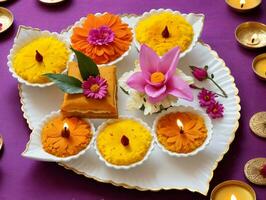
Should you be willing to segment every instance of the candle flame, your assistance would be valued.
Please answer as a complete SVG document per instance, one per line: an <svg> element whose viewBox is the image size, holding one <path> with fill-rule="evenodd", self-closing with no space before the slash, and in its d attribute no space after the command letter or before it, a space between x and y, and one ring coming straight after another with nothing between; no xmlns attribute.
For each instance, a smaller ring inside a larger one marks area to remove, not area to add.
<svg viewBox="0 0 266 200"><path fill-rule="evenodd" d="M247 2L244 0L240 0L240 4L242 9L245 4Z"/></svg>
<svg viewBox="0 0 266 200"><path fill-rule="evenodd" d="M236 196L233 194L231 196L231 200L237 200Z"/></svg>
<svg viewBox="0 0 266 200"><path fill-rule="evenodd" d="M183 124L181 120L177 119L176 121L178 128L179 126L180 131L183 131Z"/></svg>
<svg viewBox="0 0 266 200"><path fill-rule="evenodd" d="M68 130L69 128L68 124L65 122L64 123L63 128L64 130Z"/></svg>
<svg viewBox="0 0 266 200"><path fill-rule="evenodd" d="M251 39L252 41L251 42L253 43L257 40L258 36L255 32L255 35L254 33Z"/></svg>

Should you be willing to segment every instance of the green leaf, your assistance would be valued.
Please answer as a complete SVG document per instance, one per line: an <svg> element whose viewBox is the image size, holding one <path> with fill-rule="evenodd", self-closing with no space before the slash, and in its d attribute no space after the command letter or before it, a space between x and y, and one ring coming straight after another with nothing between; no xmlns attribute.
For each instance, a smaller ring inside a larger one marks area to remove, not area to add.
<svg viewBox="0 0 266 200"><path fill-rule="evenodd" d="M84 81L85 79L86 81L89 76L94 76L94 77L100 74L99 71L98 67L91 58L90 58L81 52L76 50L71 47L72 50L75 54L77 58L79 70L81 75Z"/></svg>
<svg viewBox="0 0 266 200"><path fill-rule="evenodd" d="M45 76L55 83L63 92L70 94L78 94L83 93L83 90L81 86L82 86L82 82L76 78L74 77L63 74L56 74L48 73L43 75Z"/></svg>

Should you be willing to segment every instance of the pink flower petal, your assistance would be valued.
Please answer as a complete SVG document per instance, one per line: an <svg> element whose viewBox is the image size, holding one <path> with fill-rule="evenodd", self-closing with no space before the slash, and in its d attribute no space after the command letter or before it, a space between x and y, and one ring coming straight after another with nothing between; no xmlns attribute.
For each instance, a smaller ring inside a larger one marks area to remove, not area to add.
<svg viewBox="0 0 266 200"><path fill-rule="evenodd" d="M191 101L193 100L193 94L192 90L186 82L177 76L173 76L168 82L168 89L167 93L179 98L185 99Z"/></svg>
<svg viewBox="0 0 266 200"><path fill-rule="evenodd" d="M128 82L126 82L128 86L140 92L144 92L146 90L144 90L146 83L146 81L144 80L142 72L137 72L132 75L130 77L127 81Z"/></svg>
<svg viewBox="0 0 266 200"><path fill-rule="evenodd" d="M169 76L170 77L175 73L178 62L179 61L180 49L179 47L175 47L165 54L161 59L159 63L159 67L158 70L166 75L166 80Z"/></svg>
<svg viewBox="0 0 266 200"><path fill-rule="evenodd" d="M165 93L159 96L154 98L152 97L148 97L148 101L153 104L157 103L161 101L165 98L167 98L165 97L169 94Z"/></svg>
<svg viewBox="0 0 266 200"><path fill-rule="evenodd" d="M165 84L163 87L159 88L154 87L150 85L146 85L145 88L145 92L149 97L153 97L154 98L159 96L165 93L166 89L166 88Z"/></svg>
<svg viewBox="0 0 266 200"><path fill-rule="evenodd" d="M149 79L151 74L157 71L157 69L160 59L158 56L152 49L145 45L141 45L139 60L140 58L140 65L141 69L145 76L146 81L148 79Z"/></svg>

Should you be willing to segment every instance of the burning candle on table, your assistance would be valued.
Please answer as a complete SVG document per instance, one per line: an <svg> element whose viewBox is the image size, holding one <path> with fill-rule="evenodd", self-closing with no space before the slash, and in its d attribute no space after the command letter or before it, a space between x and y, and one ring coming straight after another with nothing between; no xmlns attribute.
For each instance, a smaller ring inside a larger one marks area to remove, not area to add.
<svg viewBox="0 0 266 200"><path fill-rule="evenodd" d="M249 11L257 7L261 4L261 0L226 0L226 2L228 5L229 6L236 11L240 12L244 12Z"/></svg>
<svg viewBox="0 0 266 200"><path fill-rule="evenodd" d="M256 195L254 190L247 184L241 181L234 180L231 180L223 182L215 187L211 194L210 200L256 200Z"/></svg>
<svg viewBox="0 0 266 200"><path fill-rule="evenodd" d="M238 42L243 46L250 49L255 49L259 48L266 47L266 27L263 23L255 22L244 22L237 26L236 30L235 31L235 37Z"/></svg>
<svg viewBox="0 0 266 200"><path fill-rule="evenodd" d="M13 15L11 11L3 7L0 7L0 33L1 33L5 31L10 28L13 23L14 19Z"/></svg>
<svg viewBox="0 0 266 200"><path fill-rule="evenodd" d="M266 80L266 53L262 54L261 54L255 57L252 64L253 70L254 72L260 79L265 80Z"/></svg>

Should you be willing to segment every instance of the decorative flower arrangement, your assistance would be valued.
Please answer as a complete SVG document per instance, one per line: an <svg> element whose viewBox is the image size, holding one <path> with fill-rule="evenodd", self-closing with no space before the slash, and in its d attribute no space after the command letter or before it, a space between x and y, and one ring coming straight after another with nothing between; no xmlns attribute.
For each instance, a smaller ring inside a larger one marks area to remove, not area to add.
<svg viewBox="0 0 266 200"><path fill-rule="evenodd" d="M159 112L172 106L176 103L177 99L180 98L190 101L194 100L193 99L192 89L188 86L193 82L191 78L184 75L181 71L176 68L179 60L180 49L177 47L174 48L167 53L161 58L150 48L145 45L141 45L139 60L140 64L140 68L138 67L133 71L126 73L120 78L119 82L120 86L124 91L130 95L129 107L144 110L145 115L154 113Z"/></svg>
<svg viewBox="0 0 266 200"><path fill-rule="evenodd" d="M108 85L106 80L100 76L99 70L96 64L88 57L82 53L76 50L72 49L76 55L78 61L78 65L81 76L82 76L83 82L76 78L72 76L70 76L63 74L55 74L49 73L44 75L47 77L52 81L64 92L70 94L79 94L83 93L87 98L97 99L101 99L106 98Z"/></svg>
<svg viewBox="0 0 266 200"><path fill-rule="evenodd" d="M201 90L198 95L198 97L199 103L201 107L207 107L206 111L210 117L214 119L223 117L224 109L224 105L215 100L217 99L216 98L219 94L219 96L227 98L228 96L224 90L214 81L214 76L213 74L209 75L208 72L208 66L203 67L205 68L201 68L194 66L189 66L191 67L193 76L199 81L209 80L213 82L216 86L222 93L223 94L216 93L208 90L204 88L199 87L193 84L190 85L191 88Z"/></svg>
<svg viewBox="0 0 266 200"><path fill-rule="evenodd" d="M110 62L115 60L124 54L129 48L131 44L132 40L132 33L130 29L127 24L123 23L118 15L114 15L109 13L106 13L100 16L96 16L92 14L89 14L84 22L81 27L75 27L73 30L73 34L71 37L71 42L73 47L77 50L82 52L91 58L95 63L100 64L106 64Z"/></svg>

